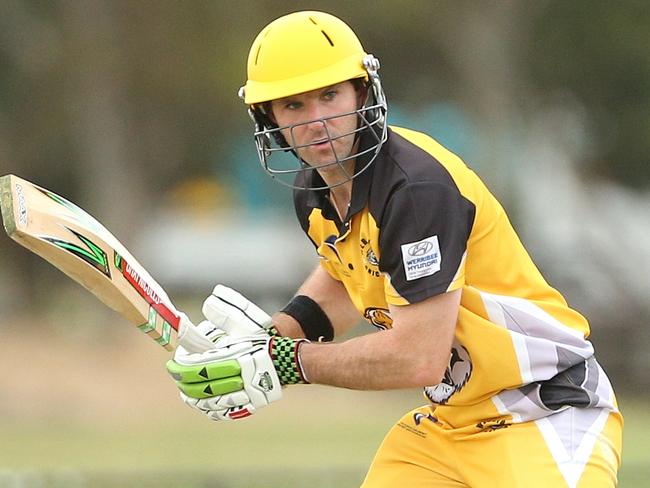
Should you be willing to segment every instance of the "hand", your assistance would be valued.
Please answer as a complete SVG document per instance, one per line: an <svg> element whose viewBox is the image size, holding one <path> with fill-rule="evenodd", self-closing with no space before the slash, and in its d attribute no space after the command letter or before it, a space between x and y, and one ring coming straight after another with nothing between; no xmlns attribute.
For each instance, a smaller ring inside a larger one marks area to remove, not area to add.
<svg viewBox="0 0 650 488"><path fill-rule="evenodd" d="M257 334L270 335L278 335L271 323L271 317L255 304L236 291L219 283L214 289L212 293L203 303L202 311L205 317L216 327L225 331L232 336L253 335Z"/></svg>
<svg viewBox="0 0 650 488"><path fill-rule="evenodd" d="M204 315L214 327L222 331L226 331L230 337L249 336L267 339L271 338L268 349L280 378L282 385L308 382L300 364L298 350L302 343L310 341L299 339L295 340L285 337L281 337L273 326L271 317L255 304L233 289L219 284L214 289L211 295L204 302L202 309Z"/></svg>
<svg viewBox="0 0 650 488"><path fill-rule="evenodd" d="M296 340L269 335L270 316L239 293L219 284L204 303L203 312L208 319L197 326L200 332L209 337L215 348L200 354L193 354L181 347L177 348L174 359L168 362L167 369L177 381L184 403L215 420L246 418L260 408L280 399L282 385L307 382L299 362L298 350L305 340Z"/></svg>
<svg viewBox="0 0 650 488"><path fill-rule="evenodd" d="M224 335L215 343L216 348L200 354L190 353L179 347L176 352L174 358L167 363L167 369L177 382L182 400L188 405L214 420L239 419L250 415L260 408L280 399L282 386L269 352L269 336L256 335L235 337Z"/></svg>
<svg viewBox="0 0 650 488"><path fill-rule="evenodd" d="M233 336L251 335L256 334L279 335L272 325L270 316L256 305L248 300L238 292L219 283L214 289L212 293L203 303L202 311L207 320L194 327L183 313L181 317L182 328L186 332L183 337L179 337L179 342L185 352L201 352L211 348L210 342L214 343L226 332Z"/></svg>

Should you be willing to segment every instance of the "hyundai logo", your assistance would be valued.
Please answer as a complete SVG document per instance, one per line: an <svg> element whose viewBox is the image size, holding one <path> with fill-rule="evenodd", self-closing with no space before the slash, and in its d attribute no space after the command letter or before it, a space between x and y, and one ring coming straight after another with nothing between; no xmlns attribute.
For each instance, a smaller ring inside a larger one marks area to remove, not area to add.
<svg viewBox="0 0 650 488"><path fill-rule="evenodd" d="M432 242L427 241L423 241L415 244L408 248L408 254L414 257L422 256L428 253L432 250L433 246Z"/></svg>

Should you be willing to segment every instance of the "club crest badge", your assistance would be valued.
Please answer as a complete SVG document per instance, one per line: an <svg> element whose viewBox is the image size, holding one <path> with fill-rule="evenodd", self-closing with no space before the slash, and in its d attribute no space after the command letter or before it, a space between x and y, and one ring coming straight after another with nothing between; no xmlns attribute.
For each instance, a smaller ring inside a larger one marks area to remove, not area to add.
<svg viewBox="0 0 650 488"><path fill-rule="evenodd" d="M369 275L376 277L380 277L381 273L379 269L379 260L376 254L372 248L370 241L365 238L361 238L360 242L361 254L363 258L363 262L365 270Z"/></svg>

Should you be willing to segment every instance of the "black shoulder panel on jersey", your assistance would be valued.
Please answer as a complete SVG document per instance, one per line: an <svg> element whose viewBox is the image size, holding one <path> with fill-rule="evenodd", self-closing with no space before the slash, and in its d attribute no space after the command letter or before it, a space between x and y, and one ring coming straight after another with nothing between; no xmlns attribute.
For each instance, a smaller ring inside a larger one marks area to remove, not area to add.
<svg viewBox="0 0 650 488"><path fill-rule="evenodd" d="M375 169L369 204L369 209L380 229L379 241L380 249L380 271L390 274L392 287L404 298L411 303L445 292L453 281L463 258L474 221L476 208L474 204L463 196L446 168L430 154L396 133L391 133L389 149Z"/></svg>

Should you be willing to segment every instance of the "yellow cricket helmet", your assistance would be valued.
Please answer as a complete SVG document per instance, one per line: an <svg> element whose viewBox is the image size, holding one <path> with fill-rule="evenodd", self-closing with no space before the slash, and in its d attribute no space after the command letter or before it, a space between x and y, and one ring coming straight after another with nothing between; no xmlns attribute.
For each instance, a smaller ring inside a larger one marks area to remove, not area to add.
<svg viewBox="0 0 650 488"><path fill-rule="evenodd" d="M317 181L316 172L337 165L348 178L334 186L345 183L365 171L376 158L387 137L386 113L388 108L377 70L380 66L378 59L366 53L352 29L339 19L329 14L315 11L305 11L288 14L270 23L256 38L249 52L247 81L238 94L248 106L248 112L255 124L254 141L260 162L265 171L277 181L293 188L317 190L334 187ZM358 78L364 88L365 100L351 112L313 121L305 121L289 126L279 127L267 111L266 102L319 89ZM326 128L335 118L357 116L357 127L351 132L334 137L327 136L333 152L332 160L315 165L303 160L298 153L300 149L315 143L299 146L284 139L283 131L291 132L298 126L318 122ZM350 154L337 154L333 141L343 137L354 137L355 143ZM354 171L348 171L349 161L354 162ZM296 158L284 158L288 152Z"/></svg>
<svg viewBox="0 0 650 488"><path fill-rule="evenodd" d="M367 78L367 73L362 61L367 55L357 37L350 27L341 20L329 14L316 11L303 11L289 14L272 22L262 30L254 41L249 53L247 67L248 79L243 89L245 103L250 105L301 93L331 85L354 78Z"/></svg>

